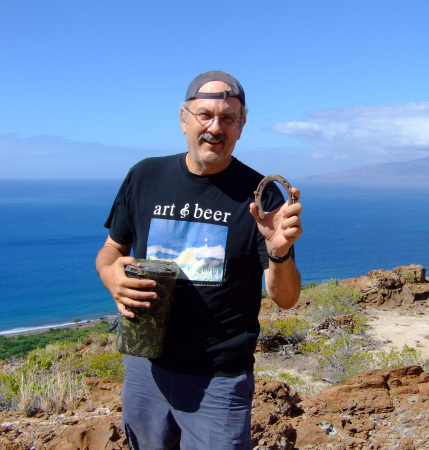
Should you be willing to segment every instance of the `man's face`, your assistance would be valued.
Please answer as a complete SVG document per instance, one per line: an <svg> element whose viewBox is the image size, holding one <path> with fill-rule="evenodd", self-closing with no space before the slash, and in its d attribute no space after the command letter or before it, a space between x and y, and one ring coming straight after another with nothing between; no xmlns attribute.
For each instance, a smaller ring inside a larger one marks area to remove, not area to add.
<svg viewBox="0 0 429 450"><path fill-rule="evenodd" d="M188 110L195 114L205 113L214 116L219 116L208 126L201 125L191 112L187 114L187 121L185 121L186 111L182 108L180 113L181 115L181 125L183 133L186 134L188 146L188 153L186 158L186 162L189 170L193 173L201 175L213 174L222 171L229 165L232 160L232 154L237 140L240 138L242 129L246 120L246 117L241 118L240 110L242 105L238 98L234 97L226 99L196 99L191 102ZM215 81L204 84L199 92L223 92L231 88L223 82ZM232 117L243 120L233 129L223 129L219 118L223 116Z"/></svg>

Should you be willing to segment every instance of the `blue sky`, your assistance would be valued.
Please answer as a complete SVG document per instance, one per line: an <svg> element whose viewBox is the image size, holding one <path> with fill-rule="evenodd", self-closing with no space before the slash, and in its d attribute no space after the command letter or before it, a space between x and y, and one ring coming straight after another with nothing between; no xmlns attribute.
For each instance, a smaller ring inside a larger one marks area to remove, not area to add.
<svg viewBox="0 0 429 450"><path fill-rule="evenodd" d="M186 141L181 132L178 111L189 83L193 77L208 70L219 69L234 74L244 86L249 109L248 121L234 154L241 160L264 173L279 173L292 181L305 176L332 172L380 162L403 161L429 156L429 26L429 2L425 0L285 0L233 2L221 0L205 3L200 1L38 0L1 0L0 5L0 178L123 178L131 165L145 157L186 151Z"/></svg>

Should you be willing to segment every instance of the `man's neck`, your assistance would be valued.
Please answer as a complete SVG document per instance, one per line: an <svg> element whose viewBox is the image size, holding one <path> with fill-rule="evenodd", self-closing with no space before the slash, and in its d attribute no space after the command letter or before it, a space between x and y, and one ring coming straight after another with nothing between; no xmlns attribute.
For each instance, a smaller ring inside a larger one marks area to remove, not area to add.
<svg viewBox="0 0 429 450"><path fill-rule="evenodd" d="M201 176L208 175L212 175L224 171L231 163L233 159L231 156L226 164L218 165L220 164L199 164L194 160L193 160L188 151L185 161L188 169L191 173Z"/></svg>

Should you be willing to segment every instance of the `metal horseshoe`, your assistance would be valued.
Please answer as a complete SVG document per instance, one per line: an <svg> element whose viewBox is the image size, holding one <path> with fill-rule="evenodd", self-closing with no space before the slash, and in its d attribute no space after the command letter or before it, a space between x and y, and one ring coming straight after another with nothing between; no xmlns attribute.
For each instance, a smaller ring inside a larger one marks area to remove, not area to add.
<svg viewBox="0 0 429 450"><path fill-rule="evenodd" d="M267 176L262 179L257 188L254 192L255 196L255 202L257 209L259 215L261 219L264 219L265 213L262 207L262 195L267 185L268 184L273 181L277 181L283 185L286 190L288 197L289 205L295 203L295 198L291 191L291 186L287 180L279 175L273 174Z"/></svg>

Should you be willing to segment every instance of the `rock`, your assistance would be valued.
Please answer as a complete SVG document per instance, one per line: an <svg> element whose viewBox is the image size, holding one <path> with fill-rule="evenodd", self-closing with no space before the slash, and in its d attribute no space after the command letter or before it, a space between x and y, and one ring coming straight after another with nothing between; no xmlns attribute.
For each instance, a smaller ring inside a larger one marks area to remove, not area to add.
<svg viewBox="0 0 429 450"><path fill-rule="evenodd" d="M429 448L429 373L417 366L386 370L375 370L357 375L342 386L332 387L312 398L301 397L284 382L256 380L252 419L252 440L255 448L280 450L371 449L411 449L420 450ZM121 384L107 380L87 379L90 395L74 410L58 416L42 414L38 417L24 418L18 414L3 411L0 418L0 450L44 449L49 450L59 449L64 450L92 449L101 450L127 449L126 439L120 427L121 412L120 399Z"/></svg>
<svg viewBox="0 0 429 450"><path fill-rule="evenodd" d="M338 449L429 449L429 372L424 372L421 367L412 366L397 369L383 370L376 370L360 374L352 378L344 385L329 388L312 399L300 397L284 383L278 381L268 382L257 380L252 417L252 435L255 448L260 449L313 450Z"/></svg>
<svg viewBox="0 0 429 450"><path fill-rule="evenodd" d="M357 449L429 449L429 374L420 367L413 366L388 370L376 370L357 375L348 381L345 385L330 388L311 399L305 399L296 406L303 410L302 414L291 419L291 423L296 432L295 449L323 449L327 448L346 449L350 448Z"/></svg>
<svg viewBox="0 0 429 450"><path fill-rule="evenodd" d="M399 266L390 271L388 270L373 270L363 277L349 279L343 281L346 285L360 294L362 302L388 310L402 307L405 309L417 307L416 303L420 301L429 299L429 281L426 280L426 271L424 267L420 265L411 265L409 266Z"/></svg>
<svg viewBox="0 0 429 450"><path fill-rule="evenodd" d="M281 382L275 381L266 382L261 380L257 380L255 386L255 393L253 402L252 417L252 442L255 447L261 449L278 449L293 450L296 438L296 434L290 423L291 414L294 406L300 399L297 393L289 388L287 384Z"/></svg>
<svg viewBox="0 0 429 450"><path fill-rule="evenodd" d="M128 448L125 436L120 427L121 419L120 392L123 384L108 380L98 380L86 378L89 391L89 398L83 398L75 411L68 411L64 414L57 416L45 413L39 417L24 418L15 413L0 411L0 450L42 449L49 450L72 450L85 449L108 450Z"/></svg>
<svg viewBox="0 0 429 450"><path fill-rule="evenodd" d="M345 450L352 449L371 450L421 450L429 448L429 373L419 366L412 366L394 369L369 371L355 376L341 386L330 387L312 398L300 396L284 382L256 380L252 414L252 441L255 449L294 450ZM121 429L121 411L120 392L123 384L112 381L86 378L89 393L75 408L57 416L43 411L36 411L32 417L23 417L18 413L0 409L0 450L51 450L55 449L68 450L88 449L107 450L128 448L125 436ZM374 306L390 311L382 314L397 315L405 311L423 320L419 315L426 312L429 295L429 283L425 278L426 273L423 266L399 266L391 271L375 270L366 276L344 281L351 287L361 294L363 304ZM329 330L333 326L353 327L353 316L344 315L327 319L318 325L321 331ZM274 321L285 313L268 300L263 300L263 313ZM17 359L2 365L2 373L17 370L23 362ZM276 359L282 367L292 364L279 352L274 352L269 356ZM89 338L79 350L83 354L91 347ZM304 369L295 365L301 378ZM316 361L309 359L307 363L313 367ZM428 339L429 335L423 334L421 340Z"/></svg>

